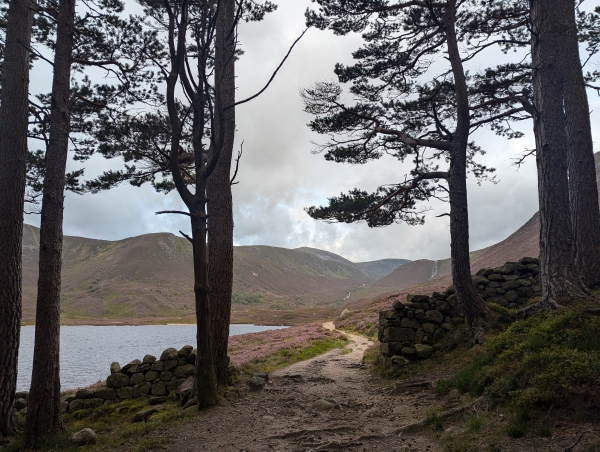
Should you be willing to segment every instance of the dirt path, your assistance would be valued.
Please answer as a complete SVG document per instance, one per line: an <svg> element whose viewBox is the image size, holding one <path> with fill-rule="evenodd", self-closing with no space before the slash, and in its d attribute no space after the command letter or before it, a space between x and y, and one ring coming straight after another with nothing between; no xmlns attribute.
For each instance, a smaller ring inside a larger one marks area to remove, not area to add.
<svg viewBox="0 0 600 452"><path fill-rule="evenodd" d="M407 395L389 395L389 388L385 389L369 383L369 372L360 365L363 353L373 342L349 333L350 344L345 348L332 351L307 361L301 362L271 374L269 383L261 393L247 393L233 403L225 403L207 411L180 427L177 432L164 430L154 433L160 436L165 435L174 439L157 450L180 451L318 451L333 450L356 451L438 451L425 437L393 434L394 429L411 422L421 419L433 400L433 395L420 391ZM327 323L325 327L333 330L333 323Z"/></svg>

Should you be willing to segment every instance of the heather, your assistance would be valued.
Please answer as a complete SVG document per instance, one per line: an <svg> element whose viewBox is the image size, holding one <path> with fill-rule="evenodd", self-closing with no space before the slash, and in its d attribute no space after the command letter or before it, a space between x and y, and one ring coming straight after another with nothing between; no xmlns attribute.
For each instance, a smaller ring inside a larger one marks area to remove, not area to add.
<svg viewBox="0 0 600 452"><path fill-rule="evenodd" d="M331 331L324 328L318 323L309 323L288 328L234 336L229 339L229 353L231 364L237 367L255 367L261 363L263 368L267 367L271 369L279 367L304 359L345 344L347 340L345 335L337 331Z"/></svg>

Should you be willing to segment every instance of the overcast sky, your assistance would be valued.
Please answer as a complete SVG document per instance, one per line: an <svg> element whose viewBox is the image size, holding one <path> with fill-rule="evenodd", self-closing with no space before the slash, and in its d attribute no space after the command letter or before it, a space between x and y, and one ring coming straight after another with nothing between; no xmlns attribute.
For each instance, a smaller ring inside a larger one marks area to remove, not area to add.
<svg viewBox="0 0 600 452"><path fill-rule="evenodd" d="M434 203L424 226L394 225L370 230L365 224L346 225L321 223L311 219L303 210L307 206L326 203L326 198L354 188L370 190L382 184L400 182L410 168L389 156L360 167L324 161L323 155L314 155L312 141L323 141L323 137L311 133L307 126L311 116L303 112L298 92L318 80L336 80L332 70L336 62L348 63L352 61L351 52L361 45L360 35L342 37L312 29L300 42L267 92L257 99L237 108L237 146L244 141L244 153L238 177L240 183L234 186L235 245L269 245L290 248L309 246L334 252L356 262L385 258L438 259L449 257L449 217L435 218L449 209L448 204ZM480 161L496 168L499 182L478 184L469 179L470 241L473 250L491 245L507 237L532 216L537 209L537 188L534 159L530 160L517 171L510 161L524 149L532 147L531 123L525 125L526 138L516 141L507 141L488 131L480 131L472 137L489 153ZM136 188L123 186L103 194L79 196L68 192L66 198L64 234L112 240L153 232L189 231L188 221L180 216L154 215L159 210L182 208L176 192L166 196L153 191L151 187ZM262 22L241 26L240 37L245 54L236 66L239 100L261 89L290 45L303 29L305 9L312 4L307 0L278 0L279 8ZM31 90L36 93L49 90L48 68L40 68L39 63L32 75ZM93 176L114 164L95 157L86 166L86 175ZM475 64L482 68L493 64L503 55L489 54ZM591 109L597 111L600 103L594 94L590 94ZM38 225L39 216L27 215L26 222ZM593 128L597 129L599 115L592 113Z"/></svg>

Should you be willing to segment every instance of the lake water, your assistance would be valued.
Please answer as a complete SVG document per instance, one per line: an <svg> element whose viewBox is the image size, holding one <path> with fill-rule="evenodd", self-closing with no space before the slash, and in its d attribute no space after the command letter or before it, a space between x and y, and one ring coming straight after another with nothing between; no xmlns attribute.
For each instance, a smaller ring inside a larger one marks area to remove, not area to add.
<svg viewBox="0 0 600 452"><path fill-rule="evenodd" d="M196 325L153 325L150 326L61 326L61 348L60 352L61 386L63 390L87 386L105 378L110 374L110 364L115 361L124 365L135 359L142 359L147 353L159 357L163 350L170 347L178 349L187 344L196 345ZM28 391L30 387L34 342L34 326L23 326L21 330L17 387L17 391ZM279 326L259 326L247 324L232 324L230 328L230 336L283 328Z"/></svg>

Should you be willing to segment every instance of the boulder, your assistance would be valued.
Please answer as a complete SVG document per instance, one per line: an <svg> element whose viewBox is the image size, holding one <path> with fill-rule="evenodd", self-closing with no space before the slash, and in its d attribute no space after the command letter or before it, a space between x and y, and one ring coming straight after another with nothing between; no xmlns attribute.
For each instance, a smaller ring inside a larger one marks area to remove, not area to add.
<svg viewBox="0 0 600 452"><path fill-rule="evenodd" d="M415 354L415 350L414 347L403 347L400 352L401 352L402 355L406 355L411 356Z"/></svg>
<svg viewBox="0 0 600 452"><path fill-rule="evenodd" d="M450 306L454 308L455 307L458 305L458 299L456 295L454 294L452 295L450 295L446 300L446 301Z"/></svg>
<svg viewBox="0 0 600 452"><path fill-rule="evenodd" d="M92 390L84 388L85 389L79 389L76 393L76 398L79 399L89 399L94 397L94 394Z"/></svg>
<svg viewBox="0 0 600 452"><path fill-rule="evenodd" d="M161 372L165 370L164 367L164 362L159 360L157 360L151 365L151 369L152 371Z"/></svg>
<svg viewBox="0 0 600 452"><path fill-rule="evenodd" d="M539 260L538 258L530 257L523 257L517 262L523 265L532 264L539 265Z"/></svg>
<svg viewBox="0 0 600 452"><path fill-rule="evenodd" d="M175 376L178 378L182 378L184 379L194 375L195 370L195 366L191 364L187 364L182 366L175 369Z"/></svg>
<svg viewBox="0 0 600 452"><path fill-rule="evenodd" d="M444 318L443 314L436 310L430 310L425 313L425 317L427 321L439 324L443 323Z"/></svg>
<svg viewBox="0 0 600 452"><path fill-rule="evenodd" d="M145 377L143 373L134 373L130 378L130 384L134 386L145 381Z"/></svg>
<svg viewBox="0 0 600 452"><path fill-rule="evenodd" d="M181 383L175 391L175 394L181 398L182 399L187 396L188 396L191 391L193 387L194 382L194 378L190 377Z"/></svg>
<svg viewBox="0 0 600 452"><path fill-rule="evenodd" d="M405 329L417 329L420 327L420 323L417 319L413 318L403 318L401 323L401 327ZM388 328L391 329L393 328Z"/></svg>
<svg viewBox="0 0 600 452"><path fill-rule="evenodd" d="M122 373L114 373L107 377L106 384L109 388L117 389L130 384L130 377Z"/></svg>
<svg viewBox="0 0 600 452"><path fill-rule="evenodd" d="M161 361L176 360L178 356L178 351L174 348L169 348L165 350L164 350L160 358Z"/></svg>
<svg viewBox="0 0 600 452"><path fill-rule="evenodd" d="M449 323L442 323L439 327L446 331L450 331L453 328L451 324Z"/></svg>
<svg viewBox="0 0 600 452"><path fill-rule="evenodd" d="M409 360L402 356L396 355L395 355L390 358L390 363L394 366L399 367L403 367L411 363L410 362Z"/></svg>
<svg viewBox="0 0 600 452"><path fill-rule="evenodd" d="M516 289L521 287L522 283L518 280L514 280L512 281L508 281L501 284L501 286L504 290L508 291Z"/></svg>
<svg viewBox="0 0 600 452"><path fill-rule="evenodd" d="M159 411L157 407L148 409L139 412L134 415L133 422L147 422L148 418L153 414Z"/></svg>
<svg viewBox="0 0 600 452"><path fill-rule="evenodd" d="M94 430L89 428L85 428L73 434L70 438L70 442L78 446L83 446L88 445L95 444L97 440L97 436Z"/></svg>
<svg viewBox="0 0 600 452"><path fill-rule="evenodd" d="M426 334L432 334L435 332L436 328L436 327L434 324L430 323L423 323L421 326L421 327Z"/></svg>
<svg viewBox="0 0 600 452"><path fill-rule="evenodd" d="M119 399L129 399L133 398L134 387L128 386L127 387L123 387L118 389L116 392Z"/></svg>
<svg viewBox="0 0 600 452"><path fill-rule="evenodd" d="M451 285L447 287L446 292L449 295L451 295L455 293L455 289L453 285Z"/></svg>
<svg viewBox="0 0 600 452"><path fill-rule="evenodd" d="M170 381L167 385L167 390L169 393L174 392L179 388L181 384L187 380L181 379L177 379L174 381Z"/></svg>
<svg viewBox="0 0 600 452"><path fill-rule="evenodd" d="M526 286L518 289L517 288L517 292L520 296L521 297L526 299L529 298L533 297L535 294L535 292L532 286Z"/></svg>
<svg viewBox="0 0 600 452"><path fill-rule="evenodd" d="M487 276L487 277L489 281L498 281L496 282L504 281L504 279L502 275L500 274L494 273Z"/></svg>
<svg viewBox="0 0 600 452"><path fill-rule="evenodd" d="M386 355L390 356L398 354L402 350L403 346L403 342L387 342L385 343L381 343L380 346L380 352L382 355Z"/></svg>
<svg viewBox="0 0 600 452"><path fill-rule="evenodd" d="M488 278L485 277L481 275L477 275L477 274L471 277L474 284L482 284L484 285L488 283L489 282Z"/></svg>
<svg viewBox="0 0 600 452"><path fill-rule="evenodd" d="M195 364L196 357L196 353L194 350L187 358L186 360L188 364Z"/></svg>
<svg viewBox="0 0 600 452"><path fill-rule="evenodd" d="M445 333L445 331L441 328L437 328L433 336L433 340L434 342L438 342L444 337Z"/></svg>
<svg viewBox="0 0 600 452"><path fill-rule="evenodd" d="M486 277L494 273L494 270L491 268L482 268L476 272L476 275Z"/></svg>
<svg viewBox="0 0 600 452"><path fill-rule="evenodd" d="M168 399L164 396L157 396L155 397L150 397L148 400L149 405L155 405L164 404L166 401Z"/></svg>
<svg viewBox="0 0 600 452"><path fill-rule="evenodd" d="M15 402L15 407L17 411L19 411L27 407L28 405L28 403L26 399L22 398L18 398Z"/></svg>
<svg viewBox="0 0 600 452"><path fill-rule="evenodd" d="M385 340L389 342L400 342L409 341L414 338L414 334L413 330L409 328L390 327L385 329L384 336Z"/></svg>
<svg viewBox="0 0 600 452"><path fill-rule="evenodd" d="M491 287L487 287L485 290L486 295L486 299L487 297L491 297L497 294L497 290Z"/></svg>
<svg viewBox="0 0 600 452"><path fill-rule="evenodd" d="M163 381L167 382L171 381L171 377L173 376L173 373L169 371L163 371L159 376L160 380Z"/></svg>
<svg viewBox="0 0 600 452"><path fill-rule="evenodd" d="M117 395L115 389L104 386L98 388L96 388L94 392L94 395L98 398L100 398L104 400L112 400L116 399Z"/></svg>
<svg viewBox="0 0 600 452"><path fill-rule="evenodd" d="M172 359L174 360L168 360L164 362L164 370L167 371L168 371L177 367L178 363L177 359Z"/></svg>
<svg viewBox="0 0 600 452"><path fill-rule="evenodd" d="M167 394L167 391L166 386L164 382L157 382L152 385L151 390L151 394L157 396L162 396Z"/></svg>
<svg viewBox="0 0 600 452"><path fill-rule="evenodd" d="M426 312L422 309L416 309L414 313L414 318L420 320L424 318L424 312Z"/></svg>
<svg viewBox="0 0 600 452"><path fill-rule="evenodd" d="M428 304L430 301L430 297L426 295L409 294L408 296L407 294L407 301L410 303L416 303L420 304L421 303Z"/></svg>
<svg viewBox="0 0 600 452"><path fill-rule="evenodd" d="M415 352L416 356L420 359L426 359L430 357L434 350L433 347L427 345L421 344L415 344Z"/></svg>
<svg viewBox="0 0 600 452"><path fill-rule="evenodd" d="M379 315L380 319L394 320L398 318L399 316L396 310L392 309L390 310L380 311Z"/></svg>
<svg viewBox="0 0 600 452"><path fill-rule="evenodd" d="M138 373L145 373L151 369L151 364L149 363L142 363L138 368Z"/></svg>
<svg viewBox="0 0 600 452"><path fill-rule="evenodd" d="M503 296L508 303L512 303L517 301L519 298L519 294L514 290L508 290Z"/></svg>
<svg viewBox="0 0 600 452"><path fill-rule="evenodd" d="M131 375L138 372L138 368L143 363L139 360L137 359L132 361L123 367L121 372L128 375Z"/></svg>
<svg viewBox="0 0 600 452"><path fill-rule="evenodd" d="M122 372L121 371L121 367L119 363L117 362L112 362L110 366L110 374Z"/></svg>
<svg viewBox="0 0 600 452"><path fill-rule="evenodd" d="M148 355L145 355L142 361L142 364L152 364L156 361L156 357L152 355L146 354Z"/></svg>
<svg viewBox="0 0 600 452"><path fill-rule="evenodd" d="M248 383L250 390L254 392L258 392L262 390L266 384L267 382L264 378L256 377L252 377L249 381Z"/></svg>
<svg viewBox="0 0 600 452"><path fill-rule="evenodd" d="M149 394L152 385L148 382L144 382L136 385L133 388L133 398L138 398Z"/></svg>
<svg viewBox="0 0 600 452"><path fill-rule="evenodd" d="M159 377L159 373L157 371L151 370L146 373L144 377L145 381L150 382L158 378Z"/></svg>
<svg viewBox="0 0 600 452"><path fill-rule="evenodd" d="M29 396L29 392L27 391L18 391L20 392L16 392L15 395L16 399L22 398L26 400L28 400Z"/></svg>

